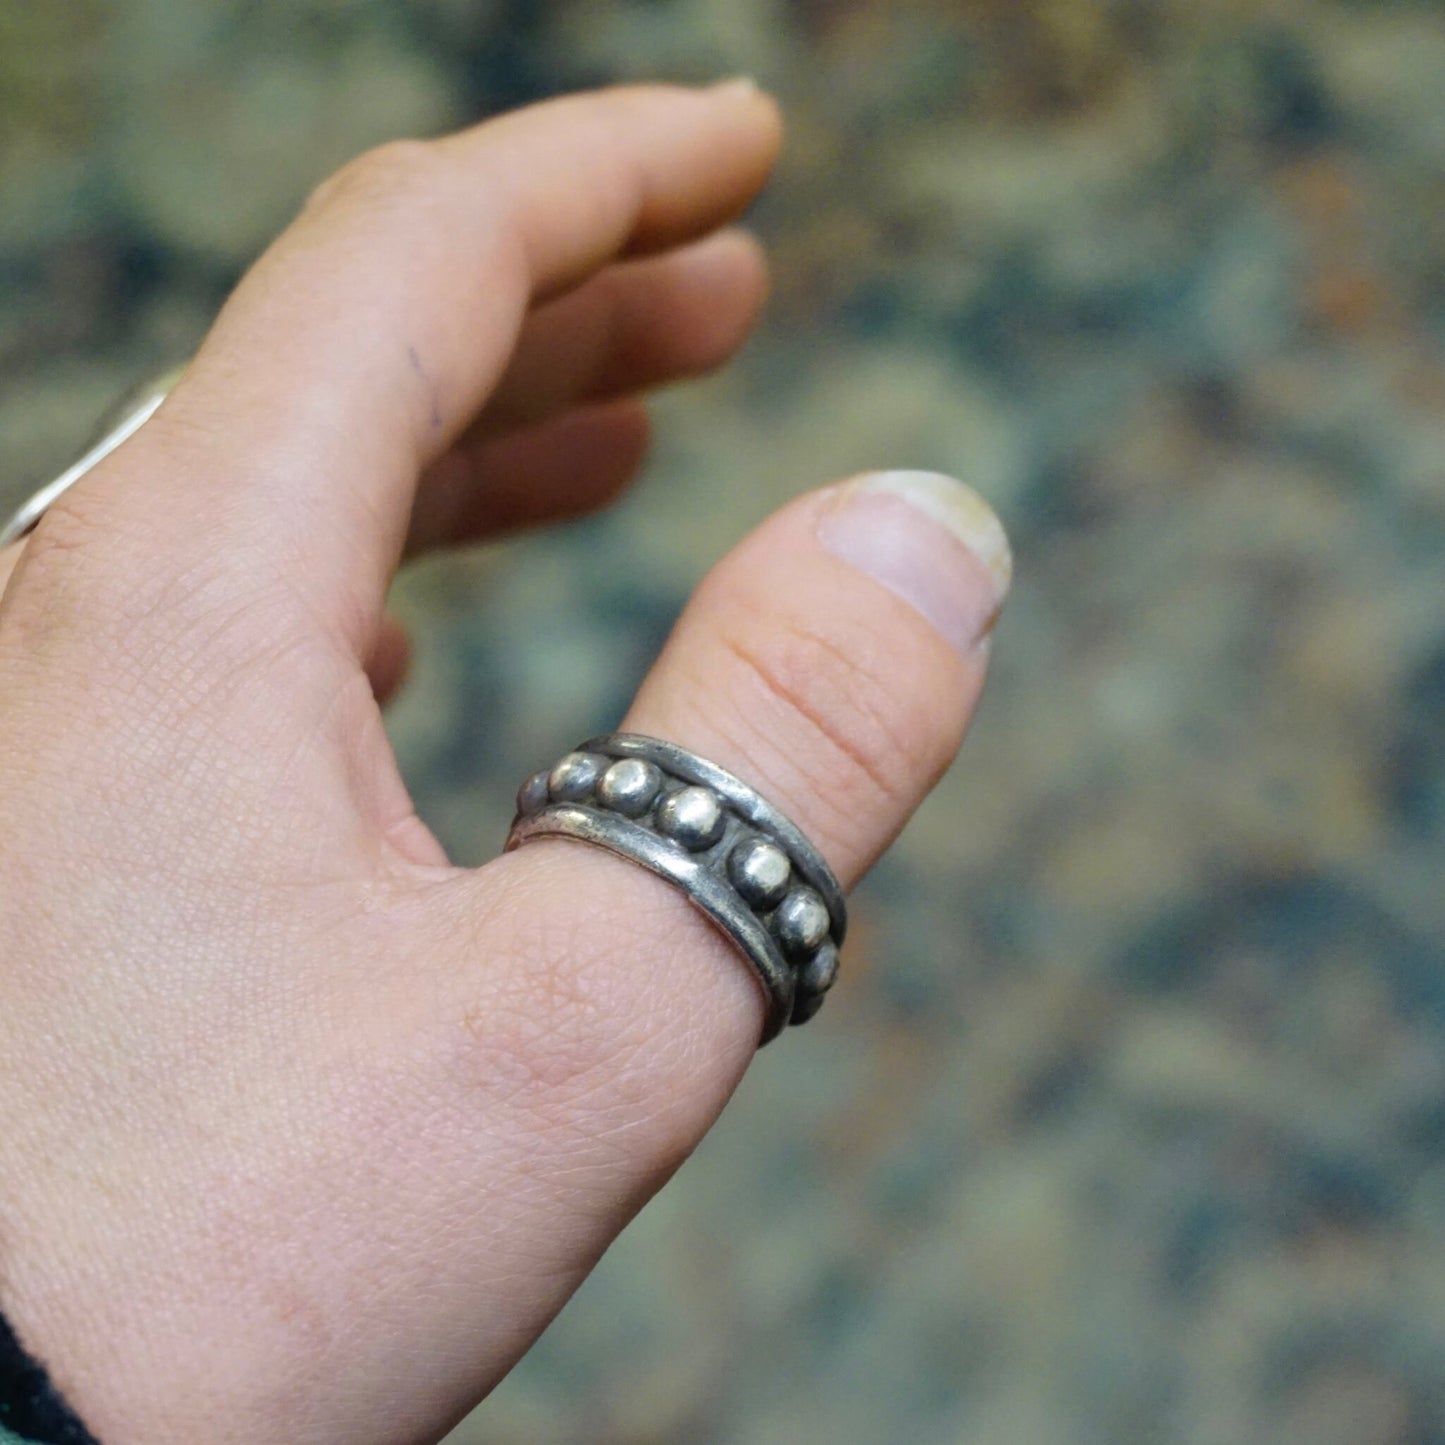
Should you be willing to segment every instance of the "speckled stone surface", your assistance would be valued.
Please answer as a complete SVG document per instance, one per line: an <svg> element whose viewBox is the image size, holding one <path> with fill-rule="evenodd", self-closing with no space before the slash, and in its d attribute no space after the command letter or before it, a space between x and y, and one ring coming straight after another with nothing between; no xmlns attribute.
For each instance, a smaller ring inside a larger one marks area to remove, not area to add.
<svg viewBox="0 0 1445 1445"><path fill-rule="evenodd" d="M570 0L77 0L65 5L0 0L0 499L8 505L64 462L96 411L137 374L185 354L239 268L331 165L365 144L609 77L755 74L787 103L791 150L755 220L777 257L777 297L760 338L728 375L665 400L655 461L635 496L611 515L476 558L428 563L398 587L421 656L393 732L422 810L460 860L481 861L501 844L516 782L584 736L610 727L693 581L727 544L796 490L876 465L952 470L984 489L1010 523L1018 566L989 693L963 759L856 899L844 977L819 1022L765 1051L715 1135L616 1249L517 1373L455 1437L455 1442L792 1445L1440 1445L1445 1432L1445 11L1436 0Z"/></svg>

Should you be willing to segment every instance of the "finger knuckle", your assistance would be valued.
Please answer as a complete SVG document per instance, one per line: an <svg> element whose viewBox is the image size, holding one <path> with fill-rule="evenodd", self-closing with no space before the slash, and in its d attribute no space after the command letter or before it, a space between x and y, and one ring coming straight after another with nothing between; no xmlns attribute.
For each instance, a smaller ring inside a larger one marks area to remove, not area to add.
<svg viewBox="0 0 1445 1445"><path fill-rule="evenodd" d="M141 509L126 503L123 489L77 488L54 505L29 539L11 611L28 652L51 657L62 651L77 658L95 680L128 678L148 691L184 676L194 688L204 680L232 677L278 655L298 639L300 622L284 591L267 587L265 576L246 576L189 547L166 526L147 525Z"/></svg>
<svg viewBox="0 0 1445 1445"><path fill-rule="evenodd" d="M399 139L384 143L355 157L319 185L308 198L306 211L342 209L389 210L423 203L436 190L442 163L436 147L428 142L411 139Z"/></svg>
<svg viewBox="0 0 1445 1445"><path fill-rule="evenodd" d="M565 892L539 872L531 885L513 883L509 920L479 914L471 952L480 964L463 996L459 1040L469 1095L480 1092L489 1107L520 1115L539 1135L553 1142L582 1141L599 1162L613 1156L674 1166L696 1143L705 1126L709 1090L699 1087L697 1049L671 1015L678 1001L657 999L647 980L676 968L658 961L659 950L694 952L704 960L718 943L689 909L666 939L671 900L651 892L651 880L637 880L583 863L572 868ZM636 898L651 901L654 911L628 906ZM726 983L717 984L719 1010L727 998ZM567 870L567 849L555 863ZM730 971L717 970L731 984Z"/></svg>
<svg viewBox="0 0 1445 1445"><path fill-rule="evenodd" d="M615 1079L628 1052L628 1021L598 959L598 951L580 914L550 909L533 917L503 959L492 956L487 971L489 981L505 982L505 988L486 987L483 997L464 1011L464 1026L476 1045L489 1088L499 1090L559 1127L578 1112L592 1113L591 1100L606 1081Z"/></svg>

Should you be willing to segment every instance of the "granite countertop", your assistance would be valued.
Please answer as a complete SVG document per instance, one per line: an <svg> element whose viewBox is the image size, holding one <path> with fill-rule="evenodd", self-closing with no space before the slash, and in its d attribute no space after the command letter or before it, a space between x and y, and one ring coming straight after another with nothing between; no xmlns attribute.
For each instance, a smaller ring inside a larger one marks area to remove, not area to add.
<svg viewBox="0 0 1445 1445"><path fill-rule="evenodd" d="M1445 1437L1445 718L1445 12L1435 0L654 0L186 0L0 1L0 499L7 507L60 465L114 391L189 352L236 273L328 168L376 139L434 130L538 95L615 77L753 74L780 94L792 120L788 158L754 220L777 258L777 296L761 335L731 372L661 403L657 455L637 494L608 516L475 557L428 562L398 586L420 659L392 729L422 811L460 860L483 861L503 837L516 778L613 721L696 577L744 529L800 489L876 465L950 470L984 489L1010 524L1019 569L988 696L962 760L858 896L844 982L820 1022L764 1052L720 1127L456 1442L783 1445L1438 1445Z"/></svg>

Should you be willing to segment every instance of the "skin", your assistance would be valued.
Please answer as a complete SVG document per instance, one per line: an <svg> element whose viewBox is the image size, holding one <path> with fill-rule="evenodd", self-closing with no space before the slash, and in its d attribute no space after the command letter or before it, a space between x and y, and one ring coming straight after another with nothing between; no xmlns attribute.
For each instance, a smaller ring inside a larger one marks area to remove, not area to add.
<svg viewBox="0 0 1445 1445"><path fill-rule="evenodd" d="M406 639L384 613L386 589L402 557L598 507L632 478L648 443L640 392L721 364L747 336L767 289L760 247L729 224L765 183L781 139L776 107L751 87L623 89L551 102L437 142L394 145L359 159L323 186L241 285L162 413L0 561L0 1305L106 1445L275 1440L387 1445L438 1439L516 1362L628 1220L696 1146L750 1062L763 1016L758 985L731 949L674 891L639 868L575 843L541 842L473 871L454 867L413 811L377 703L401 683ZM700 588L624 724L674 739L739 772L796 818L849 886L885 847L954 755L982 682L985 654L951 647L916 610L822 548L814 528L838 495L828 489L794 501L721 561Z"/></svg>

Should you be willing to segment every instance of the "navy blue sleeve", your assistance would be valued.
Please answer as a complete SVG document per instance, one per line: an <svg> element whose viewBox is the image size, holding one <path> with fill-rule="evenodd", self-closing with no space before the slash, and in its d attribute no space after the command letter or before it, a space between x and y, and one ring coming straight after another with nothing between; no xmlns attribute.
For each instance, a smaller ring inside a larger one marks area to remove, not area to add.
<svg viewBox="0 0 1445 1445"><path fill-rule="evenodd" d="M53 1388L45 1368L26 1354L5 1317L0 1313L0 1445L10 1441L21 1441L31 1445L99 1445Z"/></svg>

